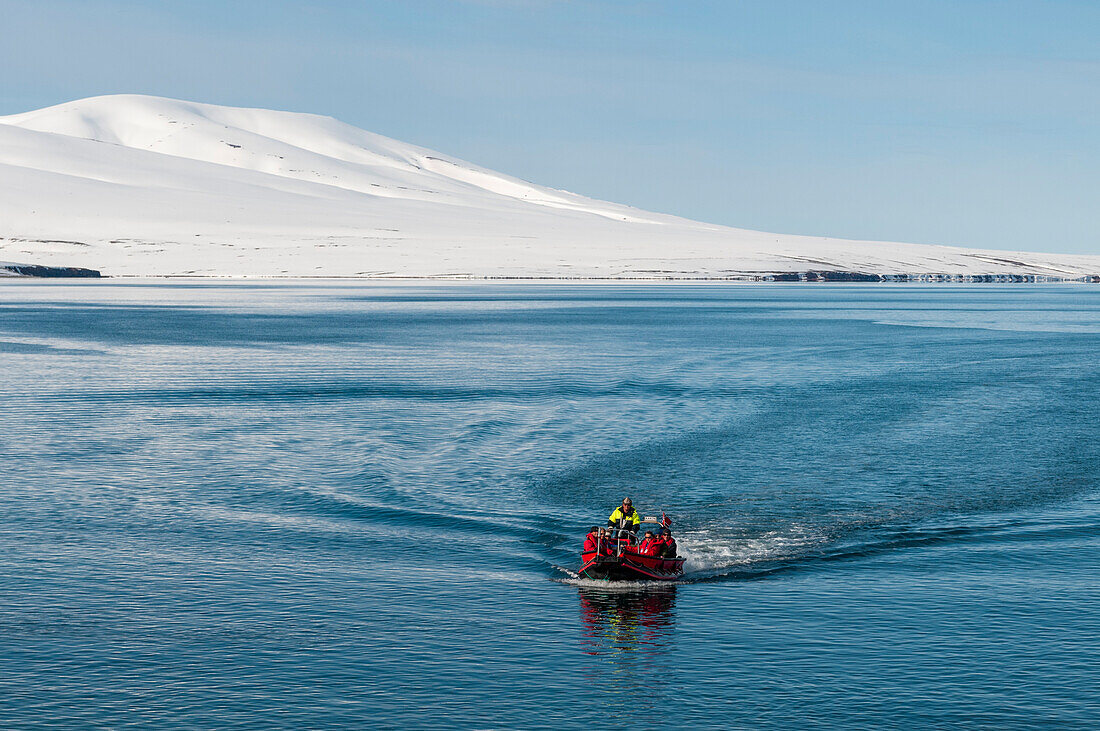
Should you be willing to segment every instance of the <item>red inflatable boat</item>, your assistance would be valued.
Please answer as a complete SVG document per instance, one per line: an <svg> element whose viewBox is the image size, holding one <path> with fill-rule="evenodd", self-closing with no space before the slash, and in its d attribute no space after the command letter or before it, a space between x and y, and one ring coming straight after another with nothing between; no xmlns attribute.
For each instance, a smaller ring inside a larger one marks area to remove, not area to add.
<svg viewBox="0 0 1100 731"><path fill-rule="evenodd" d="M617 581L675 581L682 578L685 559L681 557L667 558L640 554L626 538L600 540L596 551L582 552L582 565L578 572L581 577L591 579ZM648 519L644 522L659 522Z"/></svg>

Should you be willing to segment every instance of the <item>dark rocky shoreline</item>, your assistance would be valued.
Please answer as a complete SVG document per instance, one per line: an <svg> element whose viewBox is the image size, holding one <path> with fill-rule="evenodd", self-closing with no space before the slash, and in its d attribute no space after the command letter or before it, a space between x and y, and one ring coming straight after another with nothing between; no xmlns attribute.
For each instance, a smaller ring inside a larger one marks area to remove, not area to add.
<svg viewBox="0 0 1100 731"><path fill-rule="evenodd" d="M20 276L43 278L102 278L102 273L97 270L75 267L56 267L37 265L2 264L0 268L0 273L9 273Z"/></svg>
<svg viewBox="0 0 1100 731"><path fill-rule="evenodd" d="M1060 277L1044 275L1020 274L951 274L940 273L920 274L889 274L885 275L842 271L806 271L781 273L760 276L753 281L796 282L949 282L972 283L1056 283L1067 282L1100 283L1100 275L1087 275L1079 277Z"/></svg>
<svg viewBox="0 0 1100 731"><path fill-rule="evenodd" d="M479 277L467 276L427 277L427 279L462 280L567 281L664 281L782 283L815 282L826 283L1058 283L1100 283L1100 273L1078 276L1060 276L1025 274L959 274L943 273L897 274L877 274L862 272L809 270L811 271L730 273L725 276L710 276L668 273L663 275L600 277L507 276L503 275ZM422 279L425 277L372 277L370 279Z"/></svg>

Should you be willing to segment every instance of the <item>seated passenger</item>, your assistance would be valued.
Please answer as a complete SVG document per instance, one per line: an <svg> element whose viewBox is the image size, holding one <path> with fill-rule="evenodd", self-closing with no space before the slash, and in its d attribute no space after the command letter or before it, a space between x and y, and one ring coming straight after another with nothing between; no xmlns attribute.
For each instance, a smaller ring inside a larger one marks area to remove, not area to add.
<svg viewBox="0 0 1100 731"><path fill-rule="evenodd" d="M598 549L598 526L592 526L585 538L582 550L582 553L596 552Z"/></svg>
<svg viewBox="0 0 1100 731"><path fill-rule="evenodd" d="M600 552L604 555L611 555L614 550L614 543L611 539L611 535L609 530L605 528L599 528L598 535L598 539Z"/></svg>
<svg viewBox="0 0 1100 731"><path fill-rule="evenodd" d="M660 555L661 545L655 537L652 531L646 531L643 539L640 544L636 547L635 551L641 555L652 556L656 556Z"/></svg>
<svg viewBox="0 0 1100 731"><path fill-rule="evenodd" d="M659 555L663 558L675 558L677 553L676 541L672 537L670 529L666 526L661 529L659 539L661 546Z"/></svg>

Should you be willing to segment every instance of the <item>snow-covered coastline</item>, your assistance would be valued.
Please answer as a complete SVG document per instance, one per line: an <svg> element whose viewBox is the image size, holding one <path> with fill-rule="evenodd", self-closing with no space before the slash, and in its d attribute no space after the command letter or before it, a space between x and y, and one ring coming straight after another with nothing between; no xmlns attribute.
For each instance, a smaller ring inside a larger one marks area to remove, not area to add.
<svg viewBox="0 0 1100 731"><path fill-rule="evenodd" d="M522 181L436 152L376 135L322 116L224 107L150 97L125 95L92 98L0 119L0 258L50 268L76 267L110 276L321 277L379 278L814 281L1100 281L1100 256L1013 252L773 234L707 224L604 202Z"/></svg>

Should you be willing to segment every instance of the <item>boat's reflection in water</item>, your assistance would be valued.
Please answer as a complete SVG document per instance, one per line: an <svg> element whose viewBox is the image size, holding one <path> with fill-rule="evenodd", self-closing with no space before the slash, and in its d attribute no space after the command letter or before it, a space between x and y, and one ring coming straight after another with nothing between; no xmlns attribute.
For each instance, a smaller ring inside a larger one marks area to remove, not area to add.
<svg viewBox="0 0 1100 731"><path fill-rule="evenodd" d="M662 702L667 682L666 658L673 646L676 588L671 586L653 586L626 591L586 587L578 588L583 626L582 649L591 658L585 669L585 686L596 701L602 704L612 717L632 717L641 709L649 709Z"/></svg>
<svg viewBox="0 0 1100 731"><path fill-rule="evenodd" d="M587 654L611 657L633 662L646 656L663 654L669 646L674 626L676 585L646 587L632 590L616 590L582 587L578 589L580 597L585 649Z"/></svg>

